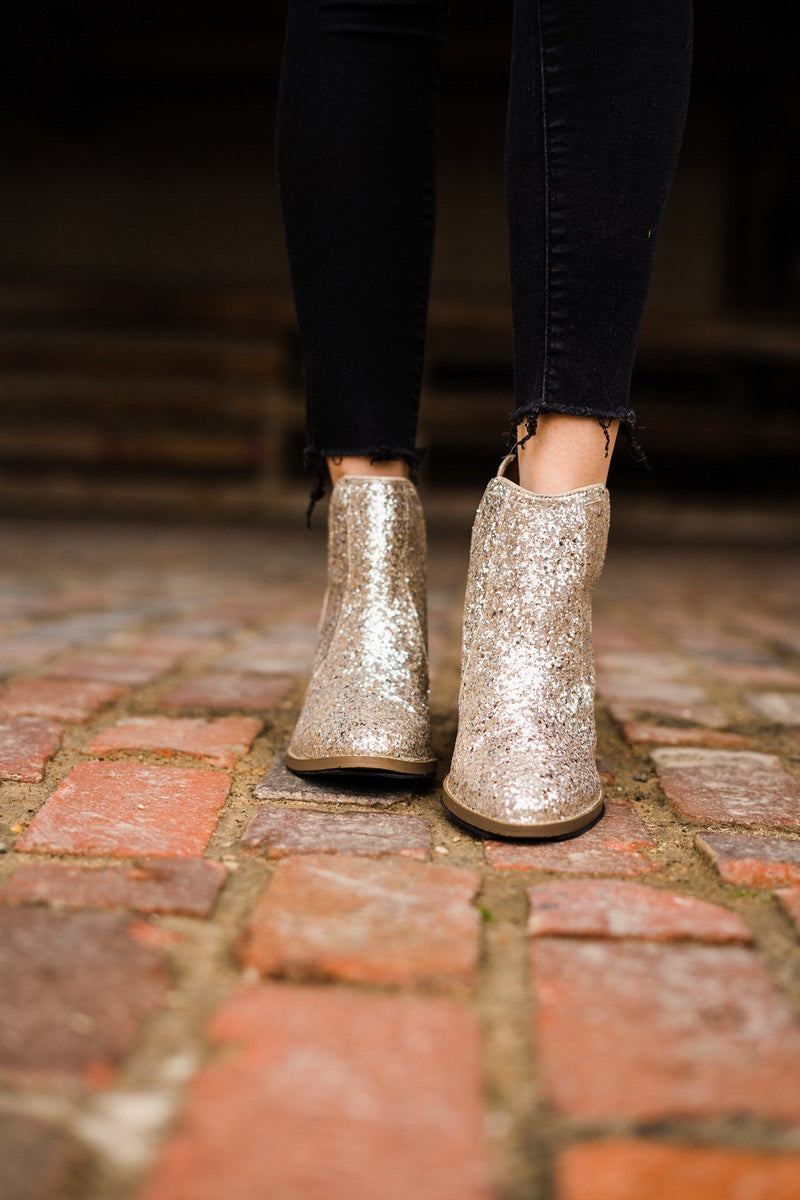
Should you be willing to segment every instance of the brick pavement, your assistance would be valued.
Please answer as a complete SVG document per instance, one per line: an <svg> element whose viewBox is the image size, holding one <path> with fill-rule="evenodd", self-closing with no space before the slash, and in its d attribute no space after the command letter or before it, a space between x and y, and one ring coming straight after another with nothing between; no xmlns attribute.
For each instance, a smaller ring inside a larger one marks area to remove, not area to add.
<svg viewBox="0 0 800 1200"><path fill-rule="evenodd" d="M323 585L323 527L297 533L7 522L0 531L0 1016L0 1143L4 1182L16 1200L407 1200L788 1200L800 1194L800 566L780 552L611 549L596 604L599 740L608 806L591 831L535 845L472 835L447 817L434 787L312 785L289 774L280 759L300 701ZM436 540L430 595L434 732L443 773L454 736L460 603L466 566L466 537Z"/></svg>

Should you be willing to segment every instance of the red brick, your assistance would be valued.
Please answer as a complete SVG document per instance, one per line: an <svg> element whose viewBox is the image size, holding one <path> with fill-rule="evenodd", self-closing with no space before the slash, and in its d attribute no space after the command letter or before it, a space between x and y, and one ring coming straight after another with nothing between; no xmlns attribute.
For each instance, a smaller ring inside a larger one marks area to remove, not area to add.
<svg viewBox="0 0 800 1200"><path fill-rule="evenodd" d="M60 648L48 640L35 640L28 636L0 639L0 674L10 674L36 666L58 653Z"/></svg>
<svg viewBox="0 0 800 1200"><path fill-rule="evenodd" d="M119 722L101 731L86 746L86 753L102 753L110 751L131 750L151 751L164 756L181 753L224 767L233 767L239 758L248 752L253 741L263 727L263 722L254 717L235 717L231 716L207 720L200 718L134 717Z"/></svg>
<svg viewBox="0 0 800 1200"><path fill-rule="evenodd" d="M800 934L800 886L791 888L784 889L775 892L776 897L788 915L794 923Z"/></svg>
<svg viewBox="0 0 800 1200"><path fill-rule="evenodd" d="M204 859L180 859L156 858L129 865L94 866L48 862L22 864L7 884L0 889L0 902L8 904L39 903L68 907L122 908L144 913L173 913L204 918L210 914L226 876L226 868L220 863Z"/></svg>
<svg viewBox="0 0 800 1200"><path fill-rule="evenodd" d="M431 837L429 821L417 816L374 813L333 813L283 808L277 809L261 808L250 822L242 838L243 845L251 849L261 849L271 858L318 852L341 852L370 856L393 854L416 859L428 858Z"/></svg>
<svg viewBox="0 0 800 1200"><path fill-rule="evenodd" d="M148 657L166 658L175 664L199 652L215 651L220 643L213 636L197 635L185 635L168 631L153 630L149 632L120 634L111 639L109 644L128 654L141 655Z"/></svg>
<svg viewBox="0 0 800 1200"><path fill-rule="evenodd" d="M738 915L720 906L692 897L636 883L611 880L560 880L540 884L528 889L527 893L531 909L527 932L536 935L561 935L585 937L638 938L654 941L685 939L708 942L750 942L751 936L747 927Z"/></svg>
<svg viewBox="0 0 800 1200"><path fill-rule="evenodd" d="M87 762L73 767L18 841L15 848L22 851L117 856L195 856L204 853L231 784L228 772L117 762Z"/></svg>
<svg viewBox="0 0 800 1200"><path fill-rule="evenodd" d="M800 672L777 664L748 662L710 662L703 665L703 669L720 681L747 686L800 687Z"/></svg>
<svg viewBox="0 0 800 1200"><path fill-rule="evenodd" d="M2 1194L5 1200L63 1200L70 1192L74 1166L77 1156L74 1148L62 1132L33 1117L4 1112L0 1117L0 1161L2 1165Z"/></svg>
<svg viewBox="0 0 800 1200"><path fill-rule="evenodd" d="M286 769L283 756L280 756L254 790L254 797L260 800L297 800L313 802L344 803L350 806L360 804L367 805L371 808L386 807L408 798L414 784L411 778L405 788L399 789L395 783L386 785L366 780L349 779L345 782L333 780L314 780L293 774Z"/></svg>
<svg viewBox="0 0 800 1200"><path fill-rule="evenodd" d="M558 1161L556 1200L797 1200L800 1175L800 1156L796 1153L769 1153L753 1150L743 1150L620 1138L599 1140L573 1146L563 1152Z"/></svg>
<svg viewBox="0 0 800 1200"><path fill-rule="evenodd" d="M210 1037L225 1049L191 1081L187 1113L137 1200L249 1200L262 1196L309 1200L487 1200L494 1196L482 1117L481 1035L475 1017L459 1005L442 999L359 993L353 990L264 984L240 990L227 1001L211 1025Z"/></svg>
<svg viewBox="0 0 800 1200"><path fill-rule="evenodd" d="M726 833L707 833L696 837L697 844L712 860L720 875L726 882L749 887L770 887L782 884L800 883L800 841Z"/></svg>
<svg viewBox="0 0 800 1200"><path fill-rule="evenodd" d="M317 639L317 633L314 626L293 625L275 627L267 636L252 641L234 650L219 660L217 665L223 670L253 672L268 674L288 674L307 671L312 659Z"/></svg>
<svg viewBox="0 0 800 1200"><path fill-rule="evenodd" d="M636 875L650 873L660 868L642 851L655 847L655 843L630 805L616 801L607 801L603 815L597 823L573 837L557 840L530 842L494 841L488 840L484 843L486 859L491 867L503 869L542 870L572 874L613 874Z"/></svg>
<svg viewBox="0 0 800 1200"><path fill-rule="evenodd" d="M95 652L75 656L49 669L50 677L95 680L103 682L132 685L144 685L164 674L174 666L174 659L161 655L127 655L115 653Z"/></svg>
<svg viewBox="0 0 800 1200"><path fill-rule="evenodd" d="M643 650L647 648L642 638L622 622L601 611L595 611L593 615L593 642L596 650L605 652L614 650L629 651Z"/></svg>
<svg viewBox="0 0 800 1200"><path fill-rule="evenodd" d="M649 650L639 651L604 650L597 653L597 679L606 678L609 685L609 695L626 697L632 688L638 696L640 689L649 689L654 683L685 680L689 669L682 659L672 654Z"/></svg>
<svg viewBox="0 0 800 1200"><path fill-rule="evenodd" d="M0 1076L12 1081L57 1084L72 1080L92 1084L106 1084L137 1034L141 1021L161 1000L167 981L159 955L128 937L125 917L103 913L58 914L34 908L0 908Z"/></svg>
<svg viewBox="0 0 800 1200"><path fill-rule="evenodd" d="M479 914L470 902L481 882L478 873L460 868L389 858L374 861L356 856L322 854L286 859L278 864L273 880L255 910L243 937L242 960L268 975L281 975L298 979L335 978L384 983L415 984L474 983L478 950Z"/></svg>
<svg viewBox="0 0 800 1200"><path fill-rule="evenodd" d="M800 692L774 692L748 696L750 706L771 722L786 725L800 725Z"/></svg>
<svg viewBox="0 0 800 1200"><path fill-rule="evenodd" d="M636 721L624 723L623 732L628 743L635 744L653 743L665 746L694 746L729 749L748 749L751 740L743 736L696 726L688 727L672 726Z"/></svg>
<svg viewBox="0 0 800 1200"><path fill-rule="evenodd" d="M775 827L800 828L800 785L784 770L777 756L743 751L671 748L654 750L651 755L657 767L660 785L667 797L683 816L695 821L731 823L749 827L762 824Z"/></svg>
<svg viewBox="0 0 800 1200"><path fill-rule="evenodd" d="M679 720L710 728L720 728L728 724L728 717L720 707L704 704L688 704L660 702L639 703L628 700L614 700L607 704L612 717L621 724L638 718L640 714L648 714L653 716Z"/></svg>
<svg viewBox="0 0 800 1200"><path fill-rule="evenodd" d="M93 681L40 677L13 681L0 694L0 713L15 715L30 715L57 718L73 722L83 722L127 693L130 688Z"/></svg>
<svg viewBox="0 0 800 1200"><path fill-rule="evenodd" d="M254 675L220 674L199 676L185 681L170 691L159 700L159 706L169 708L194 708L246 710L259 710L272 708L282 700L296 682L290 678L264 678Z"/></svg>
<svg viewBox="0 0 800 1200"><path fill-rule="evenodd" d="M44 762L58 751L61 741L61 727L57 724L37 717L17 716L0 720L0 779L24 782L40 782L43 778Z"/></svg>
<svg viewBox="0 0 800 1200"><path fill-rule="evenodd" d="M752 952L741 948L544 938L532 942L534 982L538 1000L537 1023L547 1091L558 1109L574 1118L649 1120L689 1117L753 1116L764 1120L800 1121L800 1027L783 998L774 989L765 967Z"/></svg>

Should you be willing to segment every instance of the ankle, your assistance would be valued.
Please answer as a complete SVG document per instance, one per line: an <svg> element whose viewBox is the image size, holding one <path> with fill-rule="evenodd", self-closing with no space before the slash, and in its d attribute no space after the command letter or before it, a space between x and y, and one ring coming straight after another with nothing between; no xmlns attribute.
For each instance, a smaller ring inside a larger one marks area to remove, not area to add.
<svg viewBox="0 0 800 1200"><path fill-rule="evenodd" d="M353 476L383 478L409 478L409 465L404 459L397 459L374 462L367 456L352 456L339 455L326 458L332 482L334 486L342 476L348 475Z"/></svg>

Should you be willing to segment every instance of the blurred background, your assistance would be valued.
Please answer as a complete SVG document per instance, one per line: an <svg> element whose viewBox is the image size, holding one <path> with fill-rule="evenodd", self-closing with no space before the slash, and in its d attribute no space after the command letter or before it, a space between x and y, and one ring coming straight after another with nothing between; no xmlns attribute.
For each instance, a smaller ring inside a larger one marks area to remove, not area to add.
<svg viewBox="0 0 800 1200"><path fill-rule="evenodd" d="M302 523L310 480L302 470L303 384L274 170L275 101L286 12L284 2L162 0L158 5L44 1L5 6L0 47L2 186L0 190L0 513ZM682 154L660 243L640 344L632 397L653 471L631 462L621 445L612 470L612 488L637 500L619 507L617 525L646 536L796 538L800 435L800 224L796 219L800 174L800 96L790 7L768 0L757 7L697 3L693 91ZM511 397L511 322L502 166L512 1L452 0L440 111L437 230L420 435L428 450L422 480L429 509L440 520L467 517L502 452Z"/></svg>

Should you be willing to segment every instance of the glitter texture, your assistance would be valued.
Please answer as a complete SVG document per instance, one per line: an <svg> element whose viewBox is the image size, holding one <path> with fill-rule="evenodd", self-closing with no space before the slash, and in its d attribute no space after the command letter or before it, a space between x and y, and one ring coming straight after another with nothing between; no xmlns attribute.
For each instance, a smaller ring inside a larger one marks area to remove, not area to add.
<svg viewBox="0 0 800 1200"><path fill-rule="evenodd" d="M328 581L309 684L299 718L287 748L287 764L297 769L321 770L333 768L340 759L363 759L366 767L403 770L404 764L418 774L435 767L430 738L426 597L426 538L424 516L415 486L403 478L342 476L333 489L328 520Z"/></svg>
<svg viewBox="0 0 800 1200"><path fill-rule="evenodd" d="M466 821L472 813L479 827L519 836L544 836L579 827L594 816L603 792L595 764L594 669L591 622L591 597L604 560L609 520L609 493L601 484L553 496L535 495L499 473L487 486L473 528L465 608L458 733L446 790Z"/></svg>

